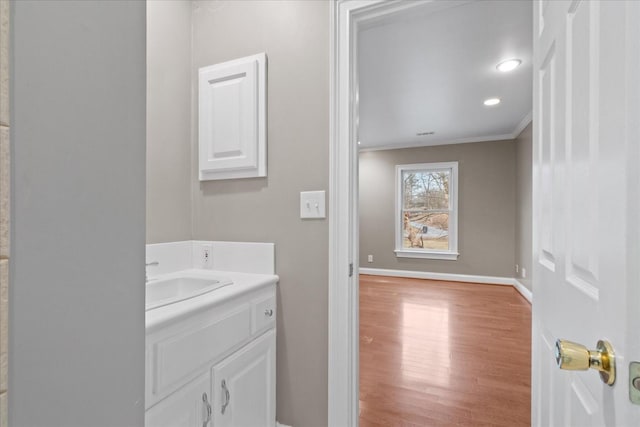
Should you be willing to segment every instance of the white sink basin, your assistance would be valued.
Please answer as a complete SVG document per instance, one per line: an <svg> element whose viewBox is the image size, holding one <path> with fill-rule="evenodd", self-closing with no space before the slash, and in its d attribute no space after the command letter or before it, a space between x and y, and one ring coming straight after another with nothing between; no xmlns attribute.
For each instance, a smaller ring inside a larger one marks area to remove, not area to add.
<svg viewBox="0 0 640 427"><path fill-rule="evenodd" d="M150 281L146 285L146 298L145 311L154 309L205 294L219 288L232 284L231 280L222 277L214 278L181 276L163 279L162 278Z"/></svg>

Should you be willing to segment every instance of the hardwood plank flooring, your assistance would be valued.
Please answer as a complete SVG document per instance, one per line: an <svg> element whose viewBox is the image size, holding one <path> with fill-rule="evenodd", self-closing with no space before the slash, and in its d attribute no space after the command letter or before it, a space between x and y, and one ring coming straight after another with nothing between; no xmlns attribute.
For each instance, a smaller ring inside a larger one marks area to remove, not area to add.
<svg viewBox="0 0 640 427"><path fill-rule="evenodd" d="M530 426L531 306L512 286L489 285L360 275L360 423L362 427L377 426Z"/></svg>

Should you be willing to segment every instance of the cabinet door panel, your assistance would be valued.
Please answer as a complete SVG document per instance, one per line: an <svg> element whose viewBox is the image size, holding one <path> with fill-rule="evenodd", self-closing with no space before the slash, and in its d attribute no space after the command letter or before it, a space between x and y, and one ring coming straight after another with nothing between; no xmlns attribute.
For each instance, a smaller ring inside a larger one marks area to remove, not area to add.
<svg viewBox="0 0 640 427"><path fill-rule="evenodd" d="M245 304L231 312L225 313L208 321L199 324L193 323L191 328L161 340L153 344L154 371L151 378L153 386L152 391L154 395L159 395L173 389L199 371L209 368L214 360L232 348L240 345L251 336L251 306Z"/></svg>
<svg viewBox="0 0 640 427"><path fill-rule="evenodd" d="M207 402L211 402L210 384L210 375L208 371L146 411L145 416L145 427L203 427L204 423L208 416L207 405L203 400L203 395L206 394ZM207 427L212 426L208 422Z"/></svg>
<svg viewBox="0 0 640 427"><path fill-rule="evenodd" d="M275 426L275 331L271 330L215 366L212 371L213 385L213 396L214 426L219 427L236 427Z"/></svg>
<svg viewBox="0 0 640 427"><path fill-rule="evenodd" d="M206 67L199 68L199 176L201 181L206 180L258 177L266 176L266 54L259 54Z"/></svg>

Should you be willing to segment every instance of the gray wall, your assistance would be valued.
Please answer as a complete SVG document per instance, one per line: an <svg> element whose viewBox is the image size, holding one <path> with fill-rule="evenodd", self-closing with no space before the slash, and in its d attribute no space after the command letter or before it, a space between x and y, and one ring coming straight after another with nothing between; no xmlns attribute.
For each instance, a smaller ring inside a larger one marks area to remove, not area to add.
<svg viewBox="0 0 640 427"><path fill-rule="evenodd" d="M532 266L533 259L532 252L532 126L531 122L515 140L516 148L516 201L517 205L516 210L516 258L515 262L520 266L520 270L516 275L519 281L530 290L532 290L532 275L533 271ZM522 268L526 269L526 278L522 274Z"/></svg>
<svg viewBox="0 0 640 427"><path fill-rule="evenodd" d="M275 242L276 247L276 271L279 276L277 359L277 419L283 423L300 427L327 426L327 340L328 224L326 220L300 220L299 215L299 191L328 189L329 105L329 1L264 1L241 1L197 2L194 12L192 81L196 82L197 68L265 51L268 58L268 178L199 182L197 176L196 151L197 131L194 127L192 170L193 194L193 239Z"/></svg>
<svg viewBox="0 0 640 427"><path fill-rule="evenodd" d="M147 244L191 239L191 81L191 22L192 2L187 0L166 0L147 2L147 109Z"/></svg>
<svg viewBox="0 0 640 427"><path fill-rule="evenodd" d="M13 208L10 301L10 371L9 422L12 427L65 426L142 426L144 401L144 336L145 150L145 2L112 1L14 1L12 77Z"/></svg>
<svg viewBox="0 0 640 427"><path fill-rule="evenodd" d="M360 158L360 267L493 276L513 277L514 268L516 203L515 198L515 145L513 141L497 141L390 150L362 152ZM403 258L395 257L395 166L401 164L458 161L459 165L459 258L455 261ZM374 263L368 263L366 257L371 253L374 257Z"/></svg>

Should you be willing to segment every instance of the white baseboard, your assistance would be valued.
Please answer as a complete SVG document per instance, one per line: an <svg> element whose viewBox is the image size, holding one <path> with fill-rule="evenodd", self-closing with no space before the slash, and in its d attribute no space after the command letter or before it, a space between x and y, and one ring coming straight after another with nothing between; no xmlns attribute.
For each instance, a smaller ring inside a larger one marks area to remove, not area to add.
<svg viewBox="0 0 640 427"><path fill-rule="evenodd" d="M453 281L473 283L504 285L513 285L513 278L492 276L468 275L458 274L440 273L416 271L386 269L366 268L360 268L359 270L360 274L399 277L425 279L436 280Z"/></svg>
<svg viewBox="0 0 640 427"><path fill-rule="evenodd" d="M518 292L530 303L532 303L532 291L531 291L515 278L513 279L514 283L513 285Z"/></svg>
<svg viewBox="0 0 640 427"><path fill-rule="evenodd" d="M292 426L285 425L278 422L276 422L276 427L290 427Z"/></svg>
<svg viewBox="0 0 640 427"><path fill-rule="evenodd" d="M512 286L531 303L532 299L532 292L530 291L516 279L512 277L487 276L429 272L402 270L367 268L360 268L358 273L370 275L385 276L411 278L450 281L484 284L503 285Z"/></svg>

